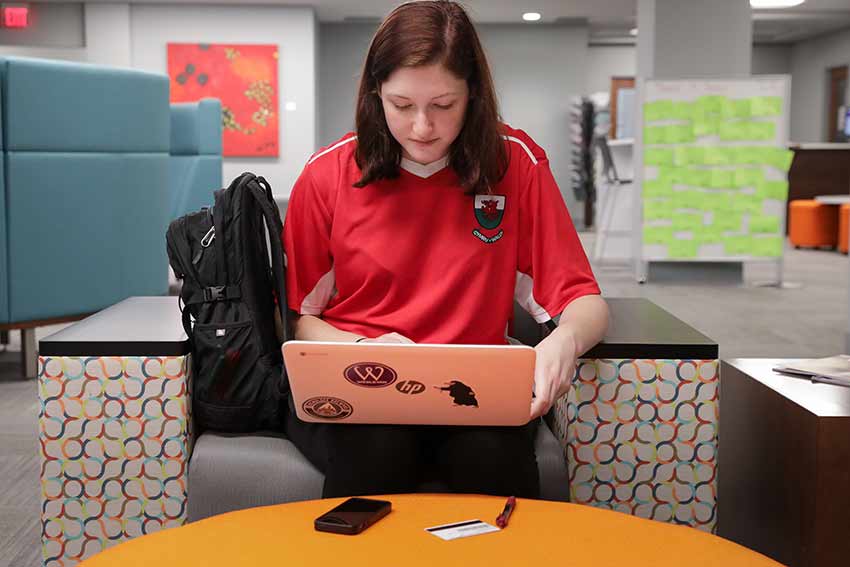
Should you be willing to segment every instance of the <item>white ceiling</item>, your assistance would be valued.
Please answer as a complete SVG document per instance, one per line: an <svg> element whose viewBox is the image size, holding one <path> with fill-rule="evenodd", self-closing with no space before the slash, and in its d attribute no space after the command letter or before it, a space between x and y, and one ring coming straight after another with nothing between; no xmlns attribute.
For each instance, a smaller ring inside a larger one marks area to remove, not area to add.
<svg viewBox="0 0 850 567"><path fill-rule="evenodd" d="M585 20L590 24L592 42L629 41L628 30L635 25L636 0L525 0L464 0L464 4L475 21L482 23L521 23L522 12L535 11L542 13L541 23L559 23L572 20ZM754 41L768 43L790 43L850 27L850 0L808 0L803 4L788 10L753 10ZM320 22L377 21L400 2L395 0L145 0L138 3L187 4L220 4L235 5L244 4L314 6ZM90 2L113 2L116 0L86 0ZM61 2L74 0L47 0Z"/></svg>

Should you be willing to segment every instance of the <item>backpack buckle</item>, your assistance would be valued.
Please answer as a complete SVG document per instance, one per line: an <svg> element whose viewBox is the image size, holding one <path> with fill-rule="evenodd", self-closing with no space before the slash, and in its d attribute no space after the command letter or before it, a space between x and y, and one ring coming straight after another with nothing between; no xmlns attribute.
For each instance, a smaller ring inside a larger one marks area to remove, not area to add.
<svg viewBox="0 0 850 567"><path fill-rule="evenodd" d="M207 302L221 301L221 300L225 299L226 293L226 286L213 286L204 288L204 301Z"/></svg>

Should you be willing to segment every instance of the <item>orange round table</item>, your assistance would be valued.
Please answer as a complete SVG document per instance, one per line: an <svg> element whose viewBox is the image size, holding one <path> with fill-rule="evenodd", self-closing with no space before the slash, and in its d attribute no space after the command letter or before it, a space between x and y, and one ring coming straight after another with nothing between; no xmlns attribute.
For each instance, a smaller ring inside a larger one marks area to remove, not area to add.
<svg viewBox="0 0 850 567"><path fill-rule="evenodd" d="M690 528L637 518L630 515L578 505L520 499L506 530L446 542L423 530L428 527L477 518L492 524L504 505L504 498L467 495L415 495L376 497L392 501L393 512L358 536L347 536L314 531L312 520L345 499L318 500L255 508L221 515L128 541L83 561L79 567L149 567L324 566L359 566L398 565L411 566L484 565L491 567L506 565L562 565L636 567L779 566L774 561L727 540Z"/></svg>

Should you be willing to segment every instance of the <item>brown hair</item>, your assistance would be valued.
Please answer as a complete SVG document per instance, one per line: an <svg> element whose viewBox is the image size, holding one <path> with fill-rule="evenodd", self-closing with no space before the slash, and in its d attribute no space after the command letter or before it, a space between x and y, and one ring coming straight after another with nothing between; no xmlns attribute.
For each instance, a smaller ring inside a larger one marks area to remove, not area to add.
<svg viewBox="0 0 850 567"><path fill-rule="evenodd" d="M371 43L365 62L359 88L356 111L356 129L358 138L355 159L363 177L354 185L361 188L377 180L398 178L401 147L389 131L379 93L379 87L397 68L441 64L458 78L466 80L470 95L462 129L449 150L449 164L459 176L463 188L469 193L486 193L503 178L507 168L507 157L502 138L498 107L489 66L475 29L463 8L455 2L444 0L406 2L393 10L379 27Z"/></svg>

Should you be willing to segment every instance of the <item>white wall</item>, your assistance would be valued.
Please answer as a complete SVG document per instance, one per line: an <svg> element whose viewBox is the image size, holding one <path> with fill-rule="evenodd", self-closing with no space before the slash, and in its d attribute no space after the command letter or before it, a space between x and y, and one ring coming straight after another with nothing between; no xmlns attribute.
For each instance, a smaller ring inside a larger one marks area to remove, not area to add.
<svg viewBox="0 0 850 567"><path fill-rule="evenodd" d="M346 133L354 129L355 102L363 63L372 37L377 29L377 24L361 23L322 23L319 28L319 56L320 66L317 115L319 123L317 146L326 146Z"/></svg>
<svg viewBox="0 0 850 567"><path fill-rule="evenodd" d="M828 90L829 86L828 72L830 68L850 64L850 29L844 31L795 44L791 51L792 88L791 107L791 140L795 142L825 142L827 137Z"/></svg>
<svg viewBox="0 0 850 567"><path fill-rule="evenodd" d="M130 67L132 63L131 48L131 16L129 3L115 4L87 3L85 7L85 33L87 61L96 64L121 67Z"/></svg>
<svg viewBox="0 0 850 567"><path fill-rule="evenodd" d="M280 156L276 158L225 158L223 172L225 184L244 171L251 171L264 176L271 182L276 197L288 195L294 182L316 146L316 70L317 64L315 15L313 9L270 6L134 5L130 7L132 67L164 74L167 70L166 43L235 43L276 44L279 48L278 78L280 119ZM294 102L298 110L291 112L284 111L286 102Z"/></svg>
<svg viewBox="0 0 850 567"><path fill-rule="evenodd" d="M611 78L615 76L622 77L634 77L636 73L636 48L632 45L591 46L587 50L588 56L586 66L586 88L588 93L603 92L610 92Z"/></svg>
<svg viewBox="0 0 850 567"><path fill-rule="evenodd" d="M553 174L577 225L583 226L583 208L577 205L570 182L570 167L569 106L572 98L585 93L585 66L587 62L588 28L583 26L549 25L485 25L476 26L492 69L503 120L513 127L523 129L546 151Z"/></svg>

